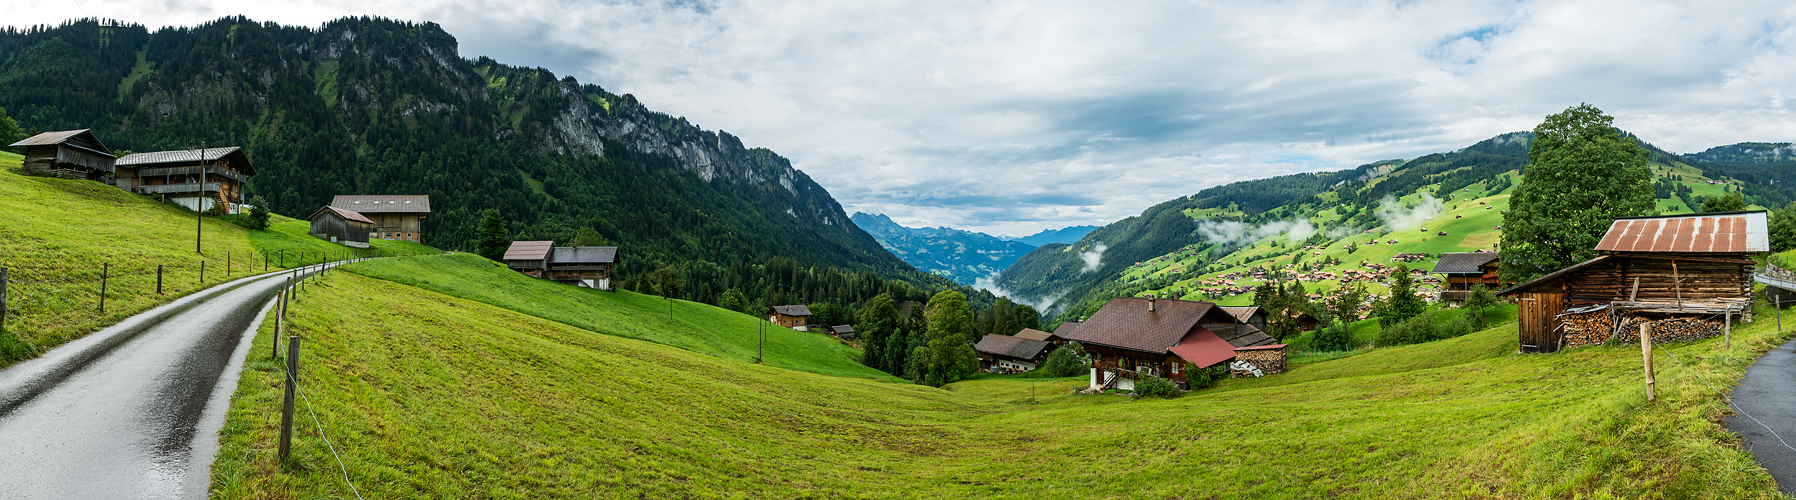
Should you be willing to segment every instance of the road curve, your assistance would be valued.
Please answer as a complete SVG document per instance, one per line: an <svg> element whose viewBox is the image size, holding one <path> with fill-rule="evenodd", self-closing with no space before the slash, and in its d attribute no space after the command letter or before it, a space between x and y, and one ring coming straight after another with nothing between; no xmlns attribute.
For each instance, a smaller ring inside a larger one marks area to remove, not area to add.
<svg viewBox="0 0 1796 500"><path fill-rule="evenodd" d="M1724 426L1745 438L1745 447L1751 452L1758 463L1768 471L1785 494L1796 495L1796 449L1790 448L1796 445L1796 340L1791 340L1764 355L1751 365L1738 386L1733 390L1732 400L1738 414L1724 418Z"/></svg>
<svg viewBox="0 0 1796 500"><path fill-rule="evenodd" d="M217 436L255 329L289 276L302 272L275 273L229 282L139 315L0 372L0 499L126 499L205 498L210 484L210 467L218 447Z"/></svg>

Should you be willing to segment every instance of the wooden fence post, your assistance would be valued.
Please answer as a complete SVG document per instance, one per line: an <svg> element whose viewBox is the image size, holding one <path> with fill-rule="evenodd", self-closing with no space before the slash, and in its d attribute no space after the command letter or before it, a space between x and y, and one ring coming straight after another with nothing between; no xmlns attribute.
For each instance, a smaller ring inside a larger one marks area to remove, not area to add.
<svg viewBox="0 0 1796 500"><path fill-rule="evenodd" d="M1774 301L1774 309L1777 320L1778 333L1782 333L1783 329L1781 323L1781 295L1780 293Z"/></svg>
<svg viewBox="0 0 1796 500"><path fill-rule="evenodd" d="M163 287L164 265L158 265L157 274L157 294L159 295L163 294Z"/></svg>
<svg viewBox="0 0 1796 500"><path fill-rule="evenodd" d="M279 459L284 460L290 455L293 418L298 367L297 363L300 344L300 336L290 336L288 344L288 358L286 364L286 388L284 392L282 414L282 423L279 446Z"/></svg>
<svg viewBox="0 0 1796 500"><path fill-rule="evenodd" d="M1724 349L1731 349L1731 310L1724 313Z"/></svg>
<svg viewBox="0 0 1796 500"><path fill-rule="evenodd" d="M109 275L109 263L103 263L103 268L102 272L100 293L99 306L100 313L104 316L105 310L105 304L107 292L107 283Z"/></svg>
<svg viewBox="0 0 1796 500"><path fill-rule="evenodd" d="M281 266L281 267L285 268L284 261L284 250L280 250L279 253L279 262Z"/></svg>
<svg viewBox="0 0 1796 500"><path fill-rule="evenodd" d="M232 256L230 251L227 251L227 262L226 273L227 277L230 276L232 267Z"/></svg>
<svg viewBox="0 0 1796 500"><path fill-rule="evenodd" d="M199 266L199 285L203 287L204 280L205 274L205 261L201 260Z"/></svg>
<svg viewBox="0 0 1796 500"><path fill-rule="evenodd" d="M1648 329L1647 323L1642 322L1640 331L1642 350L1643 354L1645 379L1648 402L1655 401L1656 397L1654 385L1652 341Z"/></svg>
<svg viewBox="0 0 1796 500"><path fill-rule="evenodd" d="M0 267L0 330L4 329L5 320L7 315L7 293L9 277L8 269L4 267Z"/></svg>

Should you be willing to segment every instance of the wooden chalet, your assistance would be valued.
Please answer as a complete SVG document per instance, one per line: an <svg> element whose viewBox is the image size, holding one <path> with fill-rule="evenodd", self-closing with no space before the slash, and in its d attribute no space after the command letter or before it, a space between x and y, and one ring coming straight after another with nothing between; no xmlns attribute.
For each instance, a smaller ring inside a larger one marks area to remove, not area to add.
<svg viewBox="0 0 1796 500"><path fill-rule="evenodd" d="M1474 286L1482 285L1488 290L1494 291L1500 289L1500 281L1498 277L1500 261L1496 252L1481 250L1475 252L1453 253L1444 253L1434 267L1431 273L1443 275L1443 286L1439 300L1453 303L1464 302Z"/></svg>
<svg viewBox="0 0 1796 500"><path fill-rule="evenodd" d="M1013 335L1016 337L1046 342L1055 345L1060 345L1065 343L1065 339L1057 334L1034 329L1026 328Z"/></svg>
<svg viewBox="0 0 1796 500"><path fill-rule="evenodd" d="M375 221L376 229L370 234L370 238L409 241L423 243L422 225L431 211L429 195L336 195L330 205L357 211Z"/></svg>
<svg viewBox="0 0 1796 500"><path fill-rule="evenodd" d="M1148 298L1124 297L1113 299L1066 336L1067 340L1078 341L1092 357L1090 384L1091 389L1115 388L1133 390L1134 380L1150 376L1170 379L1182 387L1188 387L1183 373L1185 363L1206 369L1235 359L1234 346L1202 325L1209 324L1236 324L1236 319L1212 303Z"/></svg>
<svg viewBox="0 0 1796 500"><path fill-rule="evenodd" d="M1727 321L1750 321L1755 253L1769 251L1766 211L1618 218L1595 248L1601 255L1504 290L1497 295L1519 299L1521 305L1519 333L1522 352L1554 352L1562 348L1599 344L1615 336L1625 341L1637 337L1640 325L1646 325L1656 341L1692 340L1721 334Z"/></svg>
<svg viewBox="0 0 1796 500"><path fill-rule="evenodd" d="M355 248L369 248L368 236L375 223L356 212L326 205L308 218L310 225L309 234L336 243Z"/></svg>
<svg viewBox="0 0 1796 500"><path fill-rule="evenodd" d="M191 209L204 211L219 207L227 213L240 213L244 202L247 183L258 172L240 147L222 147L138 153L119 158L116 163L114 184L129 192L159 196ZM330 206L359 211L333 202Z"/></svg>
<svg viewBox="0 0 1796 500"><path fill-rule="evenodd" d="M1294 315L1297 326L1300 331L1308 332L1317 330L1321 324L1320 319L1307 312L1298 311Z"/></svg>
<svg viewBox="0 0 1796 500"><path fill-rule="evenodd" d="M514 241L501 259L510 269L535 278L543 278L548 265L549 259L554 247L554 241Z"/></svg>
<svg viewBox="0 0 1796 500"><path fill-rule="evenodd" d="M784 327L803 331L808 329L808 317L812 314L806 305L784 305L770 307L767 313L770 321Z"/></svg>
<svg viewBox="0 0 1796 500"><path fill-rule="evenodd" d="M980 361L980 370L998 373L1022 373L1030 371L1039 366L1053 349L1053 344L1044 341L999 334L989 334L982 338L975 344L974 349Z"/></svg>
<svg viewBox="0 0 1796 500"><path fill-rule="evenodd" d="M855 337L855 331L851 325L837 325L829 327L829 329L832 336L846 340L853 340Z"/></svg>
<svg viewBox="0 0 1796 500"><path fill-rule="evenodd" d="M615 291L613 284L613 270L617 256L617 247L585 246L553 248L545 269L543 277L562 283L609 291Z"/></svg>
<svg viewBox="0 0 1796 500"><path fill-rule="evenodd" d="M25 147L25 155L22 165L23 171L69 179L102 180L105 176L114 172L117 158L89 129L66 131L44 132L14 143L8 147Z"/></svg>

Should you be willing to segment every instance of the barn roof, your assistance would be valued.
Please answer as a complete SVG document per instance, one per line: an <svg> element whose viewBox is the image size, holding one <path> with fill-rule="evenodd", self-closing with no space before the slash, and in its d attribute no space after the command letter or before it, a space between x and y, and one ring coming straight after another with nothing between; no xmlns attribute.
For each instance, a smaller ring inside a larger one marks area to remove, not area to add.
<svg viewBox="0 0 1796 500"><path fill-rule="evenodd" d="M989 334L979 340L974 347L976 351L989 354L1005 356L1022 359L1033 359L1052 346L1049 342L999 334Z"/></svg>
<svg viewBox="0 0 1796 500"><path fill-rule="evenodd" d="M342 207L348 207L364 213L431 213L429 195L336 195L330 205Z"/></svg>
<svg viewBox="0 0 1796 500"><path fill-rule="evenodd" d="M1231 315L1240 322L1244 323L1249 322L1251 317L1262 310L1257 306L1218 306L1224 311Z"/></svg>
<svg viewBox="0 0 1796 500"><path fill-rule="evenodd" d="M327 205L306 219L313 220L325 213L334 213L346 220L375 224L361 214L351 210L343 209Z"/></svg>
<svg viewBox="0 0 1796 500"><path fill-rule="evenodd" d="M855 332L851 325L837 325L829 327L832 332L838 335L851 334Z"/></svg>
<svg viewBox="0 0 1796 500"><path fill-rule="evenodd" d="M1432 270L1434 274L1482 274L1480 267L1497 259L1499 255L1495 252L1466 252L1462 253L1444 253Z"/></svg>
<svg viewBox="0 0 1796 500"><path fill-rule="evenodd" d="M1207 317L1223 322L1232 321L1231 317L1210 303L1169 299L1152 300L1155 310L1149 313L1150 299L1132 297L1114 298L1080 325L1075 331L1061 336L1071 340L1152 353L1164 353Z"/></svg>
<svg viewBox="0 0 1796 500"><path fill-rule="evenodd" d="M84 135L87 140L82 142L90 142L99 148L96 152L111 155L110 151L91 133L91 129L81 129L77 130L44 132L9 145L9 147L17 147L41 145L55 145L70 141ZM82 149L94 149L84 147Z"/></svg>
<svg viewBox="0 0 1796 500"><path fill-rule="evenodd" d="M560 264L579 263L612 263L616 261L617 247L584 246L576 247L554 247L551 262Z"/></svg>
<svg viewBox="0 0 1796 500"><path fill-rule="evenodd" d="M123 167L143 167L172 164L192 163L197 164L202 162L201 155L203 150L205 163L235 156L241 160L239 164L247 174L255 175L256 171L241 148L233 147L190 149L137 153L118 158L116 165ZM330 206L347 207L333 200Z"/></svg>
<svg viewBox="0 0 1796 500"><path fill-rule="evenodd" d="M1234 358L1235 347L1223 340L1206 328L1199 327L1181 338L1176 345L1167 349L1185 361L1201 368L1207 368Z"/></svg>
<svg viewBox="0 0 1796 500"><path fill-rule="evenodd" d="M809 316L812 314L806 305L786 305L782 306L772 306L770 309L775 313L786 316Z"/></svg>
<svg viewBox="0 0 1796 500"><path fill-rule="evenodd" d="M1051 338L1056 337L1056 334L1039 330L1026 328L1015 334L1016 337L1042 341L1050 341Z"/></svg>
<svg viewBox="0 0 1796 500"><path fill-rule="evenodd" d="M553 248L553 241L514 241L503 256L502 260L517 260L521 261L532 260L542 260L547 258L549 253Z"/></svg>
<svg viewBox="0 0 1796 500"><path fill-rule="evenodd" d="M1626 218L1616 219L1598 244L1595 250L1619 252L1736 253L1769 251L1768 225L1766 211L1755 211Z"/></svg>
<svg viewBox="0 0 1796 500"><path fill-rule="evenodd" d="M1204 327L1236 348L1259 346L1272 344L1275 340L1255 326L1248 324L1238 324L1234 325L1208 325Z"/></svg>

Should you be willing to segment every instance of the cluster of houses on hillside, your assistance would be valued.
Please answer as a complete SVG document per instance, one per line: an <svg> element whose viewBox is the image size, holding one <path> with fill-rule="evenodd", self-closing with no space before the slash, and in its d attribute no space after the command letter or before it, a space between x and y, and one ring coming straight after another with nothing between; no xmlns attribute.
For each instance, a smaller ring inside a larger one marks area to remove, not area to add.
<svg viewBox="0 0 1796 500"><path fill-rule="evenodd" d="M130 193L160 196L165 200L197 211L217 210L231 215L251 208L244 204L247 184L258 172L242 148L236 146L148 152L117 156L88 129L41 133L9 145L26 149L23 171L68 179L84 179L107 183ZM309 217L312 235L351 247L366 248L371 238L423 242L422 223L431 211L427 195L341 195Z"/></svg>

